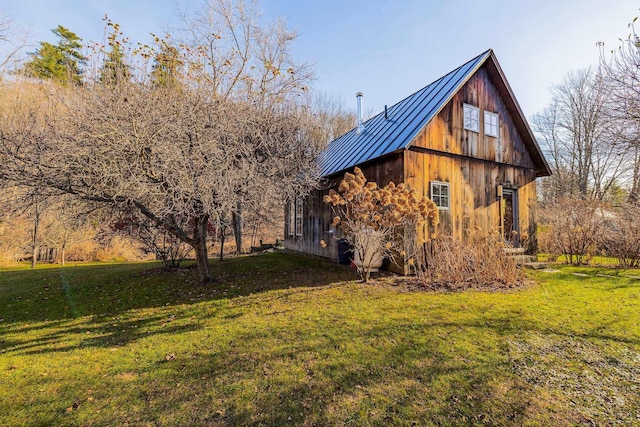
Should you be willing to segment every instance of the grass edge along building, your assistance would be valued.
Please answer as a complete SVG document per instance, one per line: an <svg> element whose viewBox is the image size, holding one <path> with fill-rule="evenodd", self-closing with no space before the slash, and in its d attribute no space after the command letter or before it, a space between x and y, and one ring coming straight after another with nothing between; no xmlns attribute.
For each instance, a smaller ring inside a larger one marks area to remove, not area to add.
<svg viewBox="0 0 640 427"><path fill-rule="evenodd" d="M337 259L339 230L332 229L332 207L322 201L331 188L336 189L346 172L352 172L355 166L360 167L368 180L384 186L392 181L397 184L403 182L417 191L418 195L430 197L439 208L440 220L437 233L464 239L498 230L510 245L526 248L529 254L537 250L535 214L537 205L536 178L551 175L548 164L491 48L450 72L363 123L361 119L360 96L358 92L358 126L331 142L321 157L322 189L312 191L309 196L290 202L285 211L285 248L297 251ZM320 240L327 242L327 247L321 247Z"/></svg>

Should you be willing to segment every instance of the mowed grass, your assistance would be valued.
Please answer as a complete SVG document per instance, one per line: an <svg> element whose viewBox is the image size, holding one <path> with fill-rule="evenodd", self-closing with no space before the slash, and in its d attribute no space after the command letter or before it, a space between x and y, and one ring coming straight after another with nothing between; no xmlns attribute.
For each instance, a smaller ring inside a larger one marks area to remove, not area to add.
<svg viewBox="0 0 640 427"><path fill-rule="evenodd" d="M194 285L194 270L163 273L152 263L0 271L0 425L356 425L640 425L640 280L629 277L640 273L563 267L556 273L536 273L537 284L509 293L420 293L390 280L359 284L353 272L322 259L282 252L211 262L218 283L205 287Z"/></svg>

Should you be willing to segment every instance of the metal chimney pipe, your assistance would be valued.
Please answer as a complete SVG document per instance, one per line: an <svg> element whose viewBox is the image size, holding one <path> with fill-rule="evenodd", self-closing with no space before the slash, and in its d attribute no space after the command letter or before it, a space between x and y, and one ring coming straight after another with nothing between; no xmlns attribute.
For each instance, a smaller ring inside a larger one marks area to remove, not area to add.
<svg viewBox="0 0 640 427"><path fill-rule="evenodd" d="M357 135L361 134L364 129L362 115L362 99L363 95L361 91L356 93L357 103L357 132L356 130Z"/></svg>

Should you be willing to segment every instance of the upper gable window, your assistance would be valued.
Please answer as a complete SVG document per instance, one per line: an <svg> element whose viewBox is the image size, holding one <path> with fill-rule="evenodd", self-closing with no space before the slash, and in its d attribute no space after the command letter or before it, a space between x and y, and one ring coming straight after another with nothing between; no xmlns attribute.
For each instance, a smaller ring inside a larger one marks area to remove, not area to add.
<svg viewBox="0 0 640 427"><path fill-rule="evenodd" d="M490 136L495 137L499 137L499 118L498 114L492 112L484 111L484 134Z"/></svg>
<svg viewBox="0 0 640 427"><path fill-rule="evenodd" d="M464 129L476 132L479 132L479 108L468 104L463 104L464 124Z"/></svg>

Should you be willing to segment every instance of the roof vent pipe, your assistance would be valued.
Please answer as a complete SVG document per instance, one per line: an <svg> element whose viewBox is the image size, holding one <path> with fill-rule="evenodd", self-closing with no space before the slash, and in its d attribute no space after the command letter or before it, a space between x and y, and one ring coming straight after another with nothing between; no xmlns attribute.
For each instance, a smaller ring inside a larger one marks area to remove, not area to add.
<svg viewBox="0 0 640 427"><path fill-rule="evenodd" d="M357 94L356 92L357 104L357 132L356 130L357 135L361 134L364 129L362 115L362 99L363 95L362 92L358 92Z"/></svg>

